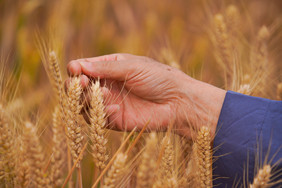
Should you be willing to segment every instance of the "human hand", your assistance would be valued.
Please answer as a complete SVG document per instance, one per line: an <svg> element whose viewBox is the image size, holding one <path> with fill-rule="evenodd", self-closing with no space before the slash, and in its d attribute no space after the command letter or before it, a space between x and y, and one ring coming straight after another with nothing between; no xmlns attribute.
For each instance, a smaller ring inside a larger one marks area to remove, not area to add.
<svg viewBox="0 0 282 188"><path fill-rule="evenodd" d="M111 126L119 130L132 130L136 125L139 130L144 126L147 121L151 121L147 127L151 130L166 130L171 122L174 124L174 129L181 135L191 136L190 126L196 126L196 119L203 119L203 111L201 106L197 102L203 100L198 100L197 91L199 88L199 82L191 78L179 70L157 62L149 58L127 54L114 54L104 56L74 60L69 63L68 70L71 75L78 75L83 74L89 77L83 79L99 78L105 83L105 87L102 88L109 117L108 119ZM210 85L202 83L201 85L203 89ZM86 88L90 80L84 81ZM215 87L211 86L210 89ZM219 110L220 111L222 103Z"/></svg>

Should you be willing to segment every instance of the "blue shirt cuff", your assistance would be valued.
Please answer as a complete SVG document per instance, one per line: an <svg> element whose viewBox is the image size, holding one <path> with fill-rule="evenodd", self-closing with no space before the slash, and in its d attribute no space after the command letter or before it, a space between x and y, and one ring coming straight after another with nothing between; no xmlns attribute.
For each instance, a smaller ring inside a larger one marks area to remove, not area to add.
<svg viewBox="0 0 282 188"><path fill-rule="evenodd" d="M270 162L273 164L280 159L281 159L282 153L278 151L282 142L282 101L274 101L267 99L249 96L231 91L227 91L220 115L217 127L216 134L214 141L214 151L215 149L213 168L214 181L213 182L214 186L221 185L222 187L235 185L236 182L243 182L243 179L250 183L253 181L254 172L254 168L264 164L258 164L257 160L262 162L268 152L268 159L270 159L272 154L275 159ZM262 159L258 159L257 151L261 152ZM269 149L269 143L271 143L271 149ZM259 145L259 151L257 149Z"/></svg>

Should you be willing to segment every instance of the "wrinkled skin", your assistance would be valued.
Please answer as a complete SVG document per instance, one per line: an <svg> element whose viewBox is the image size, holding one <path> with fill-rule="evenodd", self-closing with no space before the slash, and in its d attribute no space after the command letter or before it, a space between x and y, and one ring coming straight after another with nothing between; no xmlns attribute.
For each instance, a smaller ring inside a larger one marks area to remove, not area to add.
<svg viewBox="0 0 282 188"><path fill-rule="evenodd" d="M191 78L179 70L157 62L149 58L140 56L136 56L128 54L113 54L104 56L74 60L68 64L68 71L71 76L76 75L81 75L81 82L84 88L89 87L92 80L99 78L101 82L109 123L109 127L118 130L132 130L136 125L139 130L149 121L148 130L166 130L170 124L173 124L175 129L180 135L191 137L190 126L196 126L196 119L214 119L215 124L217 121L225 93L223 90L195 80ZM219 103L216 108L216 113L213 115L212 113L215 109L208 109L209 105L204 105L210 100L215 100ZM208 99L209 95L201 96L205 88L210 92L215 91L212 99ZM211 116L218 116L216 117L201 117L202 112L206 107ZM212 129L215 129L214 124Z"/></svg>

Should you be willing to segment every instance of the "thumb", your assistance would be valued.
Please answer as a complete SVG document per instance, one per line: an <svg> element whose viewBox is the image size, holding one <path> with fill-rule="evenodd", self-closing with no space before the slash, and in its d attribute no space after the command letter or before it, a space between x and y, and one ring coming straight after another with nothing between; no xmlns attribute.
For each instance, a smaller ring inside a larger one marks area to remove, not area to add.
<svg viewBox="0 0 282 188"><path fill-rule="evenodd" d="M82 73L88 76L96 78L98 77L102 79L112 79L120 81L122 81L126 80L129 74L134 72L134 67L133 63L129 63L127 59L122 61L110 61L90 62L80 62L81 68Z"/></svg>

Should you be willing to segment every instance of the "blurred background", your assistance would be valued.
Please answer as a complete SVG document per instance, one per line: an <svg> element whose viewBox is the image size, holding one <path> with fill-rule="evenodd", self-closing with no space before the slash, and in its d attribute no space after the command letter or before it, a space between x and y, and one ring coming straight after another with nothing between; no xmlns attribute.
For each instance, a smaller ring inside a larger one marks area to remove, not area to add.
<svg viewBox="0 0 282 188"><path fill-rule="evenodd" d="M35 38L36 31L43 38L51 35L57 49L63 67L72 59L97 56L112 53L129 53L148 56L165 63L174 65L193 77L210 83L220 87L224 87L224 82L220 72L222 71L218 66L214 57L214 47L211 42L209 34L211 30L210 23L216 13L223 13L230 4L234 4L238 9L241 22L238 26L240 33L240 41L243 47L241 51L248 51L256 36L259 28L264 25L270 29L271 36L268 42L268 49L271 59L275 64L275 76L272 81L281 82L282 30L281 18L282 12L282 0L250 0L230 1L216 0L212 1L204 0L161 0L157 1L147 0L84 0L80 1L70 0L0 0L0 37L1 63L8 62L9 66L21 82L20 87L23 94L32 89L41 89L46 84L47 80L36 45ZM247 53L242 53L240 60L243 64L248 62ZM66 73L65 67L62 72Z"/></svg>
<svg viewBox="0 0 282 188"><path fill-rule="evenodd" d="M61 0L0 0L0 40L2 57L8 57L9 62L15 66L21 66L28 82L38 82L41 78L41 61L34 40L35 31L40 30L42 34L51 33L57 41L61 49L62 61L66 64L69 60L84 57L89 57L118 52L123 52L149 56L161 61L167 54L180 63L184 70L196 77L217 83L213 65L214 61L208 34L209 15L222 11L227 5L234 3L239 7L242 23L240 29L250 43L259 27L263 25L270 26L277 25L274 32L280 32L277 36L273 38L277 41L271 41L272 48L275 56L279 56L281 51L281 28L282 2L278 0L269 0L229 1L169 0L156 1L146 0L93 0L89 1Z"/></svg>

